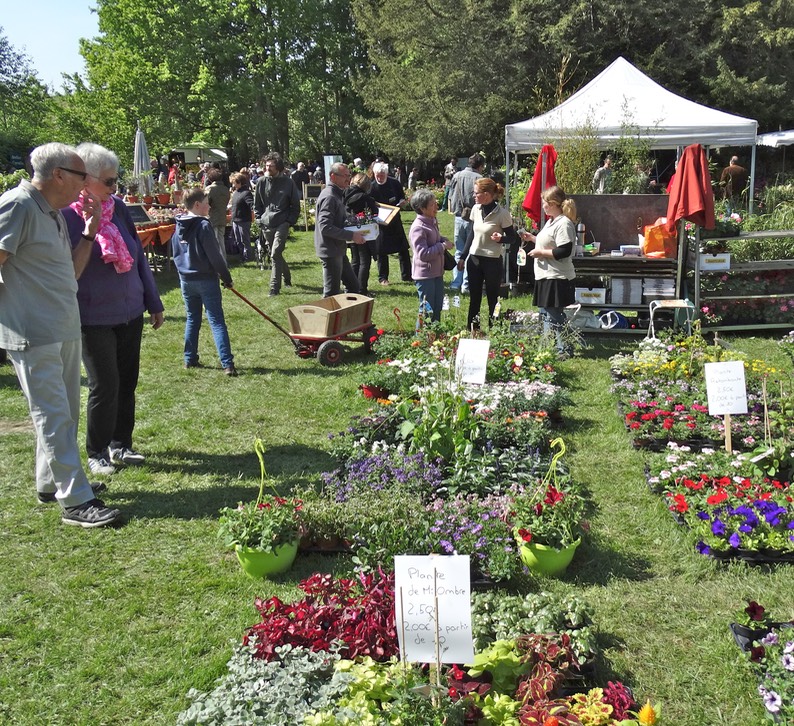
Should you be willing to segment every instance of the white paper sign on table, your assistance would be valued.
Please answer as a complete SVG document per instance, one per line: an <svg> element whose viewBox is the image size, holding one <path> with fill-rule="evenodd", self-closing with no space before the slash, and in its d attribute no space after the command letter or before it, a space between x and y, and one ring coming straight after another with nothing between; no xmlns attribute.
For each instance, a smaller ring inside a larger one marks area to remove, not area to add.
<svg viewBox="0 0 794 726"><path fill-rule="evenodd" d="M708 401L709 415L747 414L747 398L744 368L744 363L740 361L706 363L704 367Z"/></svg>
<svg viewBox="0 0 794 726"><path fill-rule="evenodd" d="M407 661L429 663L470 663L474 659L471 619L470 559L468 555L443 556L395 555L395 618L401 652ZM436 603L438 607L438 617L436 617Z"/></svg>
<svg viewBox="0 0 794 726"><path fill-rule="evenodd" d="M455 369L456 376L464 383L481 384L485 383L490 341L488 340L461 339L457 349Z"/></svg>

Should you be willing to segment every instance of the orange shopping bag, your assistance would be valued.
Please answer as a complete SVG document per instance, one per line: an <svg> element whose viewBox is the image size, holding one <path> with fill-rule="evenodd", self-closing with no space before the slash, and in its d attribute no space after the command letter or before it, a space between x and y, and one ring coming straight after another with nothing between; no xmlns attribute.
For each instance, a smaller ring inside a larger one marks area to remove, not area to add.
<svg viewBox="0 0 794 726"><path fill-rule="evenodd" d="M651 225L647 225L644 229L644 242L642 246L642 252L644 256L655 258L673 258L677 257L677 239L675 233L668 232L666 228L667 217L660 217Z"/></svg>

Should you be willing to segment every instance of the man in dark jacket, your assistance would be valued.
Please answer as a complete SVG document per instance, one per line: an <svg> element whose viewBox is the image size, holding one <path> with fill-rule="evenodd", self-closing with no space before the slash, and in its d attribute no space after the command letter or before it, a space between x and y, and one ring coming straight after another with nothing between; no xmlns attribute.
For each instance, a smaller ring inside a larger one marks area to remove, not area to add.
<svg viewBox="0 0 794 726"><path fill-rule="evenodd" d="M399 260L402 280L406 282L411 281L411 262L409 254L409 244L399 211L387 226L381 228L381 236L378 257L378 270L379 282L383 285L389 285L389 255L397 253ZM377 162L373 165L374 181L370 193L373 198L377 202L402 208L406 205L405 196L401 183L395 178L388 176L389 166L384 162Z"/></svg>
<svg viewBox="0 0 794 726"><path fill-rule="evenodd" d="M265 175L257 181L254 199L256 216L259 220L260 227L270 247L272 266L269 295L279 295L282 279L286 287L291 287L291 274L283 255L290 227L296 223L300 215L300 195L295 184L289 176L283 173L285 168L282 158L277 152L272 152L265 157Z"/></svg>
<svg viewBox="0 0 794 726"><path fill-rule="evenodd" d="M185 368L199 367L198 340L202 319L202 305L206 311L207 316L224 373L228 376L237 376L223 310L219 278L228 289L234 286L229 270L217 244L213 229L208 219L209 205L206 189L196 188L190 190L183 199L188 214L176 217L176 230L171 240L171 245L174 262L180 277L180 285L186 308L186 318L184 360Z"/></svg>

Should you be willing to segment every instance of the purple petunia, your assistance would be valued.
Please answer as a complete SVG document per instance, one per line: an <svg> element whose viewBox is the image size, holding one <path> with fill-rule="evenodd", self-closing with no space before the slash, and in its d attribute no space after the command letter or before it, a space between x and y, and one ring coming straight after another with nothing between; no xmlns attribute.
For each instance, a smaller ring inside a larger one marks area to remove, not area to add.
<svg viewBox="0 0 794 726"><path fill-rule="evenodd" d="M726 527L724 523L719 519L715 519L711 526L712 533L716 536L723 536L726 532Z"/></svg>
<svg viewBox="0 0 794 726"><path fill-rule="evenodd" d="M733 533L729 539L729 544L734 548L738 548L741 542L740 537L737 533Z"/></svg>
<svg viewBox="0 0 794 726"><path fill-rule="evenodd" d="M784 669L791 672L794 672L794 655L788 654L784 654L781 659L781 663Z"/></svg>
<svg viewBox="0 0 794 726"><path fill-rule="evenodd" d="M708 555L711 553L711 548L703 542L699 541L696 546L696 550L699 554Z"/></svg>
<svg viewBox="0 0 794 726"><path fill-rule="evenodd" d="M763 697L765 708L771 713L778 713L782 705L782 699L775 691L767 690Z"/></svg>
<svg viewBox="0 0 794 726"><path fill-rule="evenodd" d="M706 512L701 510L699 511L698 511L696 515L699 519L703 521L707 521L710 519L710 515Z"/></svg>

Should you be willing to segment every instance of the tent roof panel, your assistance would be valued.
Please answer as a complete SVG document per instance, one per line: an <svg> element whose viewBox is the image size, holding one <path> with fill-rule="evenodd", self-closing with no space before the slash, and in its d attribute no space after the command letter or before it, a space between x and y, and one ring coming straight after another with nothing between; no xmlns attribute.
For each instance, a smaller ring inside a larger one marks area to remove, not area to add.
<svg viewBox="0 0 794 726"><path fill-rule="evenodd" d="M671 92L648 77L620 56L591 81L555 108L537 117L505 126L505 144L508 151L538 151L543 144L552 142L556 139L580 135L582 128L591 127L597 135L599 147L608 148L622 136L626 125L640 128L642 136L649 139L652 148L672 148L697 143L705 145L754 145L758 122L703 106Z"/></svg>

